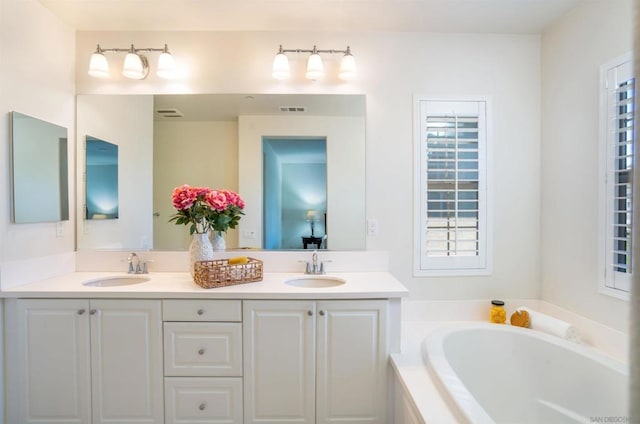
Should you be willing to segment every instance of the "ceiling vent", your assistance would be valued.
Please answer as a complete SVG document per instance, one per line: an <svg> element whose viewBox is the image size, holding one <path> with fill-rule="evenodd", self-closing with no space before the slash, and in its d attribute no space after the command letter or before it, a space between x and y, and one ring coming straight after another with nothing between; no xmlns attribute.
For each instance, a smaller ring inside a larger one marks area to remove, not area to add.
<svg viewBox="0 0 640 424"><path fill-rule="evenodd" d="M295 106L281 106L280 109L281 112L289 113L292 112L305 112L306 110L306 108L305 107Z"/></svg>
<svg viewBox="0 0 640 424"><path fill-rule="evenodd" d="M182 117L184 116L182 112L175 108L166 108L164 109L157 109L156 112L159 115L163 117L169 118L173 118Z"/></svg>

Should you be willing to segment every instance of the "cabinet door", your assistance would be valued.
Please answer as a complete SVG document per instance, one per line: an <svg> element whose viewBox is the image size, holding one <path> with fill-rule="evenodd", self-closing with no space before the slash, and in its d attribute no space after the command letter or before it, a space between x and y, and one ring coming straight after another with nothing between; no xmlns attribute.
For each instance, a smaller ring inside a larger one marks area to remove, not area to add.
<svg viewBox="0 0 640 424"><path fill-rule="evenodd" d="M18 300L7 300L7 369L7 423L74 423L83 424L90 421L90 401L89 334L88 301L80 300L22 299Z"/></svg>
<svg viewBox="0 0 640 424"><path fill-rule="evenodd" d="M384 424L386 420L388 350L387 345L387 300L359 300L357 301L328 301L318 302L317 391L316 403L317 415L317 423Z"/></svg>
<svg viewBox="0 0 640 424"><path fill-rule="evenodd" d="M245 423L315 423L315 301L245 301L243 309L244 371L244 409Z"/></svg>
<svg viewBox="0 0 640 424"><path fill-rule="evenodd" d="M92 300L90 304L91 320L92 392L93 424L110 423L163 423L163 386L161 304L159 300Z"/></svg>

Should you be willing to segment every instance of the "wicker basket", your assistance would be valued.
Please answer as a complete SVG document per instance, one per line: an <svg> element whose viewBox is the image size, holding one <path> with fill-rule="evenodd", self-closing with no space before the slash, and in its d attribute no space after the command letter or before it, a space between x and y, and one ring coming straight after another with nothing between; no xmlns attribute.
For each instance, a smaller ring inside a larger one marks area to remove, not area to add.
<svg viewBox="0 0 640 424"><path fill-rule="evenodd" d="M236 264L230 265L227 259L214 260L210 261L198 261L194 263L194 281L200 286L207 289L260 281L263 279L263 262L260 260L249 258L246 264Z"/></svg>

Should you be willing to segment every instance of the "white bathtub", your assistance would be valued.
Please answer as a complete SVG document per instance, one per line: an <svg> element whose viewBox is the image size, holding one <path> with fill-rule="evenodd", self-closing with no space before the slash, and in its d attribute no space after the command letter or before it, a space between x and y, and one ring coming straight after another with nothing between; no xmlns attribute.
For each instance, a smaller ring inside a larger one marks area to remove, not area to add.
<svg viewBox="0 0 640 424"><path fill-rule="evenodd" d="M628 422L628 369L624 365L589 348L528 329L487 323L447 324L431 332L424 340L422 347L423 359L431 376L436 382L454 413L461 420L476 423L559 423Z"/></svg>

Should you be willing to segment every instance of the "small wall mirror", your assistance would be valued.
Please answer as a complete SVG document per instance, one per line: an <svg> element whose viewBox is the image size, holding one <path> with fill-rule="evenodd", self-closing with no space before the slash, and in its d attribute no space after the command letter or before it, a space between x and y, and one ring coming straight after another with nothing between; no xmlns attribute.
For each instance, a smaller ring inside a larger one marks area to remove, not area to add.
<svg viewBox="0 0 640 424"><path fill-rule="evenodd" d="M12 181L12 222L18 223L58 222L69 219L67 129L63 127L14 111L11 114L11 133Z"/></svg>
<svg viewBox="0 0 640 424"><path fill-rule="evenodd" d="M86 168L85 219L117 219L119 210L118 195L118 145L86 135Z"/></svg>

